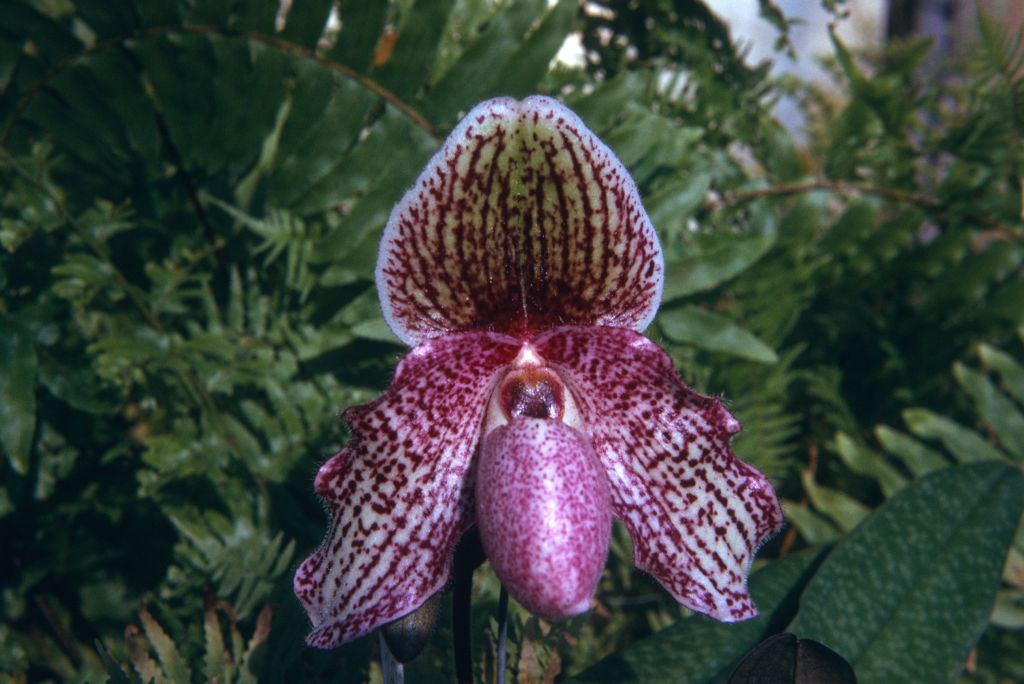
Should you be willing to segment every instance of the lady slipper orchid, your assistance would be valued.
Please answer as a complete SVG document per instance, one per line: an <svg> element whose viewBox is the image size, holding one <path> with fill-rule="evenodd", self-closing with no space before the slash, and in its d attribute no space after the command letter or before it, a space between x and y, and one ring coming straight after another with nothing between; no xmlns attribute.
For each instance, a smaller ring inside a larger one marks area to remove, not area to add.
<svg viewBox="0 0 1024 684"><path fill-rule="evenodd" d="M516 600L536 615L555 621L587 610L606 559L613 515L622 521L633 539L635 565L651 574L683 605L722 621L739 621L758 614L745 585L754 550L783 523L775 492L764 475L735 458L728 443L741 426L717 398L699 395L683 384L668 355L640 333L654 317L661 295L664 269L660 245L629 174L612 152L569 110L553 99L536 96L520 101L501 97L479 104L459 124L391 214L380 247L375 280L389 327L412 349L400 363L389 389L378 399L343 414L353 434L349 445L319 468L314 487L329 509L331 525L323 545L298 568L293 586L314 625L308 644L329 649L411 613L447 584L457 541L475 523L495 573Z"/></svg>

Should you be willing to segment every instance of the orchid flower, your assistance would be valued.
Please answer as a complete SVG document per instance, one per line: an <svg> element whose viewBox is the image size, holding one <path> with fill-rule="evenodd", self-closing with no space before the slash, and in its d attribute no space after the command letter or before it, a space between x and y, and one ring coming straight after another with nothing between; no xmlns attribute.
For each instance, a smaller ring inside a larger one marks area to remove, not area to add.
<svg viewBox="0 0 1024 684"><path fill-rule="evenodd" d="M385 319L398 338L411 347L383 396L343 414L353 436L348 445L319 468L314 487L328 508L332 523L322 546L297 569L293 586L313 625L307 644L333 648L413 612L448 583L455 545L473 524L478 526L484 550L498 578L528 611L552 621L587 611L607 557L613 516L622 521L633 539L635 565L651 574L683 605L722 621L744 620L758 614L745 585L754 551L783 524L779 503L766 476L734 457L728 442L741 426L716 397L698 395L683 383L666 352L640 334L654 318L661 296L664 272L662 249L630 175L613 153L569 109L549 97L533 96L521 101L501 97L481 103L460 122L389 217L380 247L375 278Z"/></svg>

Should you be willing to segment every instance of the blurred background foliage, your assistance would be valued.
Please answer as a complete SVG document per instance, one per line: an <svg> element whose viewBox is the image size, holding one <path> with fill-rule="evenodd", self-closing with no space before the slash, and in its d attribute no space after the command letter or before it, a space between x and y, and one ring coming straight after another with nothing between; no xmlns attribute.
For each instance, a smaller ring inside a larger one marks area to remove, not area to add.
<svg viewBox="0 0 1024 684"><path fill-rule="evenodd" d="M321 540L325 518L310 486L317 466L347 439L337 413L382 391L402 350L381 320L372 281L377 242L388 212L462 113L484 97L542 92L560 96L614 149L633 173L669 258L665 303L648 334L670 351L695 389L724 395L743 424L736 452L774 478L790 527L763 550L753 585L766 616L745 627L715 625L689 614L632 567L628 536L618 527L594 612L555 627L514 611L509 665L519 681L547 681L582 672L593 681L716 679L761 637L790 624L842 651L866 681L887 681L880 662L915 668L913 645L939 678L994 682L1024 680L1024 534L1018 532L1024 452L1024 145L1024 45L994 17L978 11L974 53L946 64L950 79L920 78L929 42L906 38L875 54L858 54L834 37L831 67L840 96L748 64L724 21L699 0L613 1L333 0L6 0L0 32L0 677L6 681L379 681L372 638L324 654L303 647L306 619L290 591L291 570ZM493 678L497 583L485 567L477 572L475 661L482 682ZM451 681L450 621L444 617L427 652L407 668L408 681ZM848 633L880 635L900 649L886 655L828 633L830 601L857 608ZM778 123L771 106L783 96L797 97L808 119L799 135ZM909 577L909 599L872 623L875 598ZM850 587L837 575L867 558L891 571ZM760 0L784 53L791 22L771 0ZM582 65L552 60L573 34L586 50ZM844 2L822 3L840 21ZM917 629L938 620L941 635Z"/></svg>

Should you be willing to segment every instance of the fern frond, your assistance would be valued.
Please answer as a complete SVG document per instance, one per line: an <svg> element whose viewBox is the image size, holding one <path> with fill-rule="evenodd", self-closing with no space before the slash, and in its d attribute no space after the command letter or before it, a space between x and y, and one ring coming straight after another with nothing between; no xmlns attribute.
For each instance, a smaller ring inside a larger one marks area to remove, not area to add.
<svg viewBox="0 0 1024 684"><path fill-rule="evenodd" d="M977 5L977 21L983 47L992 67L1006 78L1009 82L1014 83L1024 78L1022 70L1024 66L1024 30L1013 35L994 18L985 8L980 1Z"/></svg>

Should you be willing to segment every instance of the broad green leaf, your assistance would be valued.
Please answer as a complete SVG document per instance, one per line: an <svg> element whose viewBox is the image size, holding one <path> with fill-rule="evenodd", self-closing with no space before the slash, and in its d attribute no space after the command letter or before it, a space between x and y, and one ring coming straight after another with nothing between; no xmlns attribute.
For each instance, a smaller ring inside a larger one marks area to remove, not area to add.
<svg viewBox="0 0 1024 684"><path fill-rule="evenodd" d="M656 114L646 107L636 102L627 102L621 109L622 123L611 129L604 137L604 141L633 173L637 182L642 184L642 179L638 173L647 161L659 155L664 148L675 148L680 156L687 147L695 143L704 134L700 128L681 126L667 117Z"/></svg>
<svg viewBox="0 0 1024 684"><path fill-rule="evenodd" d="M334 46L328 54L328 58L342 63L362 72L368 70L373 61L375 49L381 37L390 4L386 2L345 2L341 9L341 29Z"/></svg>
<svg viewBox="0 0 1024 684"><path fill-rule="evenodd" d="M352 329L352 333L357 336L363 338L399 344L401 343L388 326L383 318L379 317L364 321L356 325Z"/></svg>
<svg viewBox="0 0 1024 684"><path fill-rule="evenodd" d="M522 42L509 57L497 79L501 92L521 97L531 94L547 72L551 62L574 27L579 5L575 0L558 0L552 4L548 2L549 6L539 21L535 21Z"/></svg>
<svg viewBox="0 0 1024 684"><path fill-rule="evenodd" d="M70 125L67 130L53 131L55 139L61 140L68 150L79 158L80 163L90 165L108 181L116 181L118 185L127 184L131 177L123 167L126 163L125 152L128 147L124 129L110 104L116 97L117 90L111 91L104 87L97 75L104 73L104 68L111 61L107 55L102 54L79 63L54 78L53 87L62 112L52 103L30 108L32 112L46 120L51 117L63 115L80 126L87 126L90 131L90 136L83 136ZM107 83L122 90L125 84Z"/></svg>
<svg viewBox="0 0 1024 684"><path fill-rule="evenodd" d="M713 351L730 354L762 363L774 363L778 360L775 352L761 340L728 318L693 306L662 311L658 318L659 323L666 336L677 342L690 344Z"/></svg>
<svg viewBox="0 0 1024 684"><path fill-rule="evenodd" d="M326 25L332 4L331 0L300 0L286 4L287 12L283 15L284 27L279 36L285 40L309 47L315 47L317 41L323 32Z"/></svg>
<svg viewBox="0 0 1024 684"><path fill-rule="evenodd" d="M454 4L454 0L416 0L402 21L393 51L386 63L374 71L372 77L405 101L414 96L430 74L448 17Z"/></svg>
<svg viewBox="0 0 1024 684"><path fill-rule="evenodd" d="M551 30L549 20L556 21L556 29L568 31L568 26L563 27L560 20L566 13L566 6L575 4L563 0L550 9L543 0L524 0L505 4L474 42L431 88L429 94L423 103L423 110L430 120L444 126L452 124L459 111L467 110L481 100L500 94L522 97L530 93L546 72L547 66L561 44L561 39L556 42L549 40ZM524 46L532 42L539 43L534 54L523 54Z"/></svg>
<svg viewBox="0 0 1024 684"><path fill-rule="evenodd" d="M720 623L703 616L691 616L647 638L625 647L567 681L579 684L642 682L711 682L728 675L738 659L788 619L795 609L799 594L820 560L822 553L807 550L773 561L751 576L750 591L761 613L757 618L737 624Z"/></svg>
<svg viewBox="0 0 1024 684"><path fill-rule="evenodd" d="M610 127L624 115L622 103L638 100L642 97L647 86L645 80L639 72L630 70L620 72L614 77L599 84L589 93L578 92L567 97L567 103L591 129L604 139Z"/></svg>
<svg viewBox="0 0 1024 684"><path fill-rule="evenodd" d="M747 269L765 254L771 247L775 240L775 234L768 234L723 241L715 247L699 254L689 255L666 264L665 286L663 296L663 302L669 302L697 292L710 289L732 278Z"/></svg>
<svg viewBox="0 0 1024 684"><path fill-rule="evenodd" d="M976 433L963 427L954 421L924 409L911 407L903 412L904 421L914 434L923 438L940 440L959 462L965 463L983 460L1003 459L1006 455L983 439Z"/></svg>
<svg viewBox="0 0 1024 684"><path fill-rule="evenodd" d="M684 179L670 181L662 190L644 198L644 205L653 224L662 232L671 227L676 230L680 230L706 199L713 175L707 172L693 173Z"/></svg>
<svg viewBox="0 0 1024 684"><path fill-rule="evenodd" d="M817 510L825 514L838 525L840 529L847 532L853 529L865 519L872 512L869 508L852 497L839 490L817 484L810 471L806 470L801 473L801 481L811 502Z"/></svg>
<svg viewBox="0 0 1024 684"><path fill-rule="evenodd" d="M345 218L360 233L382 226L393 205L410 185L436 147L436 141L393 108L387 107L383 115L375 123L370 134L353 147L350 152L334 160L329 170L318 178L309 180L302 195L289 205L299 213L321 212L351 198L355 194L360 193ZM318 249L317 259L331 260L340 256L328 249L326 254ZM385 218L376 226L364 217L372 212ZM366 211L366 214L353 219L353 214Z"/></svg>
<svg viewBox="0 0 1024 684"><path fill-rule="evenodd" d="M1002 389L1024 404L1024 367L1008 354L986 344L981 344L978 348L978 353L983 363L989 368L993 369L1000 377Z"/></svg>
<svg viewBox="0 0 1024 684"><path fill-rule="evenodd" d="M36 424L36 382L37 358L32 339L28 332L5 316L0 316L0 443L12 468L21 475L27 474L29 466L29 456Z"/></svg>
<svg viewBox="0 0 1024 684"><path fill-rule="evenodd" d="M209 0L208 2L196 3L190 17L191 21L201 24L216 25L224 25L229 19L231 7L234 3L229 0Z"/></svg>
<svg viewBox="0 0 1024 684"><path fill-rule="evenodd" d="M249 0L244 3L234 3L232 7L233 11L228 23L229 27L244 30L252 30L269 35L273 33L275 20L279 5L278 0Z"/></svg>
<svg viewBox="0 0 1024 684"><path fill-rule="evenodd" d="M87 62L90 74L96 79L96 84L86 95L92 99L103 98L111 114L109 120L103 121L100 126L118 128L117 137L125 141L120 162L127 166L135 166L135 171L144 171L148 178L161 174L161 143L158 121L154 115L152 102L145 93L135 60L125 59L123 53L111 51L94 54ZM123 198L114 198L119 202Z"/></svg>
<svg viewBox="0 0 1024 684"><path fill-rule="evenodd" d="M405 186L392 183L389 178L383 177L359 201L354 204L351 211L332 232L326 235L310 258L314 263L325 262L344 267L352 276L372 280L379 243L379 237L394 205L402 196Z"/></svg>
<svg viewBox="0 0 1024 684"><path fill-rule="evenodd" d="M905 485L906 481L900 473L884 460L884 456L873 451L855 441L847 434L840 432L836 438L837 451L845 464L855 473L875 479L881 487L884 495L888 498Z"/></svg>
<svg viewBox="0 0 1024 684"><path fill-rule="evenodd" d="M131 53L141 64L152 107L161 118L168 139L174 141L185 165L201 164L209 169L222 168L226 161L211 126L217 99L212 79L181 79L181 73L216 73L217 67L210 43L202 38L141 41L130 46Z"/></svg>
<svg viewBox="0 0 1024 684"><path fill-rule="evenodd" d="M240 206L249 207L254 193L259 183L271 175L279 149L283 126L289 117L293 101L289 93L280 104L273 128L266 136L262 143L260 153L255 163L249 171L238 183L235 190L235 196Z"/></svg>
<svg viewBox="0 0 1024 684"><path fill-rule="evenodd" d="M292 106L282 129L275 166L267 189L269 206L292 206L317 182L340 167L348 171L344 186L335 190L340 200L358 188L371 158L362 159L357 155L362 146L354 144L366 123L366 117L379 99L355 83L312 62L297 62L294 68L297 78L291 93ZM389 126L393 117L386 117L382 123ZM369 141L370 149L374 147L374 141ZM344 185L336 180L335 185Z"/></svg>
<svg viewBox="0 0 1024 684"><path fill-rule="evenodd" d="M46 59L54 62L67 55L81 51L84 46L67 27L43 14L26 2L5 2L4 10L3 33L22 38L30 37L38 52L44 55Z"/></svg>
<svg viewBox="0 0 1024 684"><path fill-rule="evenodd" d="M1024 459L1024 415L1012 400L999 391L984 375L960 363L955 363L954 374L960 384L973 398L980 418L993 429L996 436L1009 452L1019 459Z"/></svg>
<svg viewBox="0 0 1024 684"><path fill-rule="evenodd" d="M900 459L907 468L916 478L932 471L950 466L950 462L939 453L910 436L886 426L878 426L875 430L876 436L888 452Z"/></svg>
<svg viewBox="0 0 1024 684"><path fill-rule="evenodd" d="M258 157L264 142L277 123L281 103L286 99L288 82L292 63L299 59L281 50L256 41L235 40L210 40L218 78L213 81L215 98L212 120L204 122L210 128L217 146L216 151L228 162L224 170L233 181L243 177ZM253 92L258 92L260 97L251 97Z"/></svg>
<svg viewBox="0 0 1024 684"><path fill-rule="evenodd" d="M776 177L782 180L796 181L803 173L803 167L795 144L795 140L790 130L775 122L766 126L763 132L764 162Z"/></svg>
<svg viewBox="0 0 1024 684"><path fill-rule="evenodd" d="M863 684L903 681L948 682L956 677L985 626L994 601L1005 554L1024 507L1024 477L1020 471L995 461L947 468L906 486L837 546L802 594L800 611L787 631L823 642L849 660Z"/></svg>
<svg viewBox="0 0 1024 684"><path fill-rule="evenodd" d="M26 119L48 131L48 136L73 164L87 171L96 178L84 178L82 182L97 192L109 185L121 186L129 179L119 154L121 131L114 133L105 118L103 124L88 127L95 129L95 137L79 135L77 126L68 126L69 121L75 121L85 128L93 118L107 116L107 104L85 104L96 98L95 90L87 85L92 79L86 63L78 63L53 78L53 89L42 92L29 102L24 114Z"/></svg>
<svg viewBox="0 0 1024 684"><path fill-rule="evenodd" d="M137 20L131 2L120 2L112 3L101 0L76 0L75 7L89 26L93 30L100 36L122 35L130 33L136 28Z"/></svg>
<svg viewBox="0 0 1024 684"><path fill-rule="evenodd" d="M782 505L786 520L791 523L806 541L811 545L833 542L842 536L840 530L832 523L819 514L807 507L795 502L783 500Z"/></svg>
<svg viewBox="0 0 1024 684"><path fill-rule="evenodd" d="M998 591L996 605L991 616L991 620L994 625L1016 630L1024 628L1024 589L1005 589Z"/></svg>

